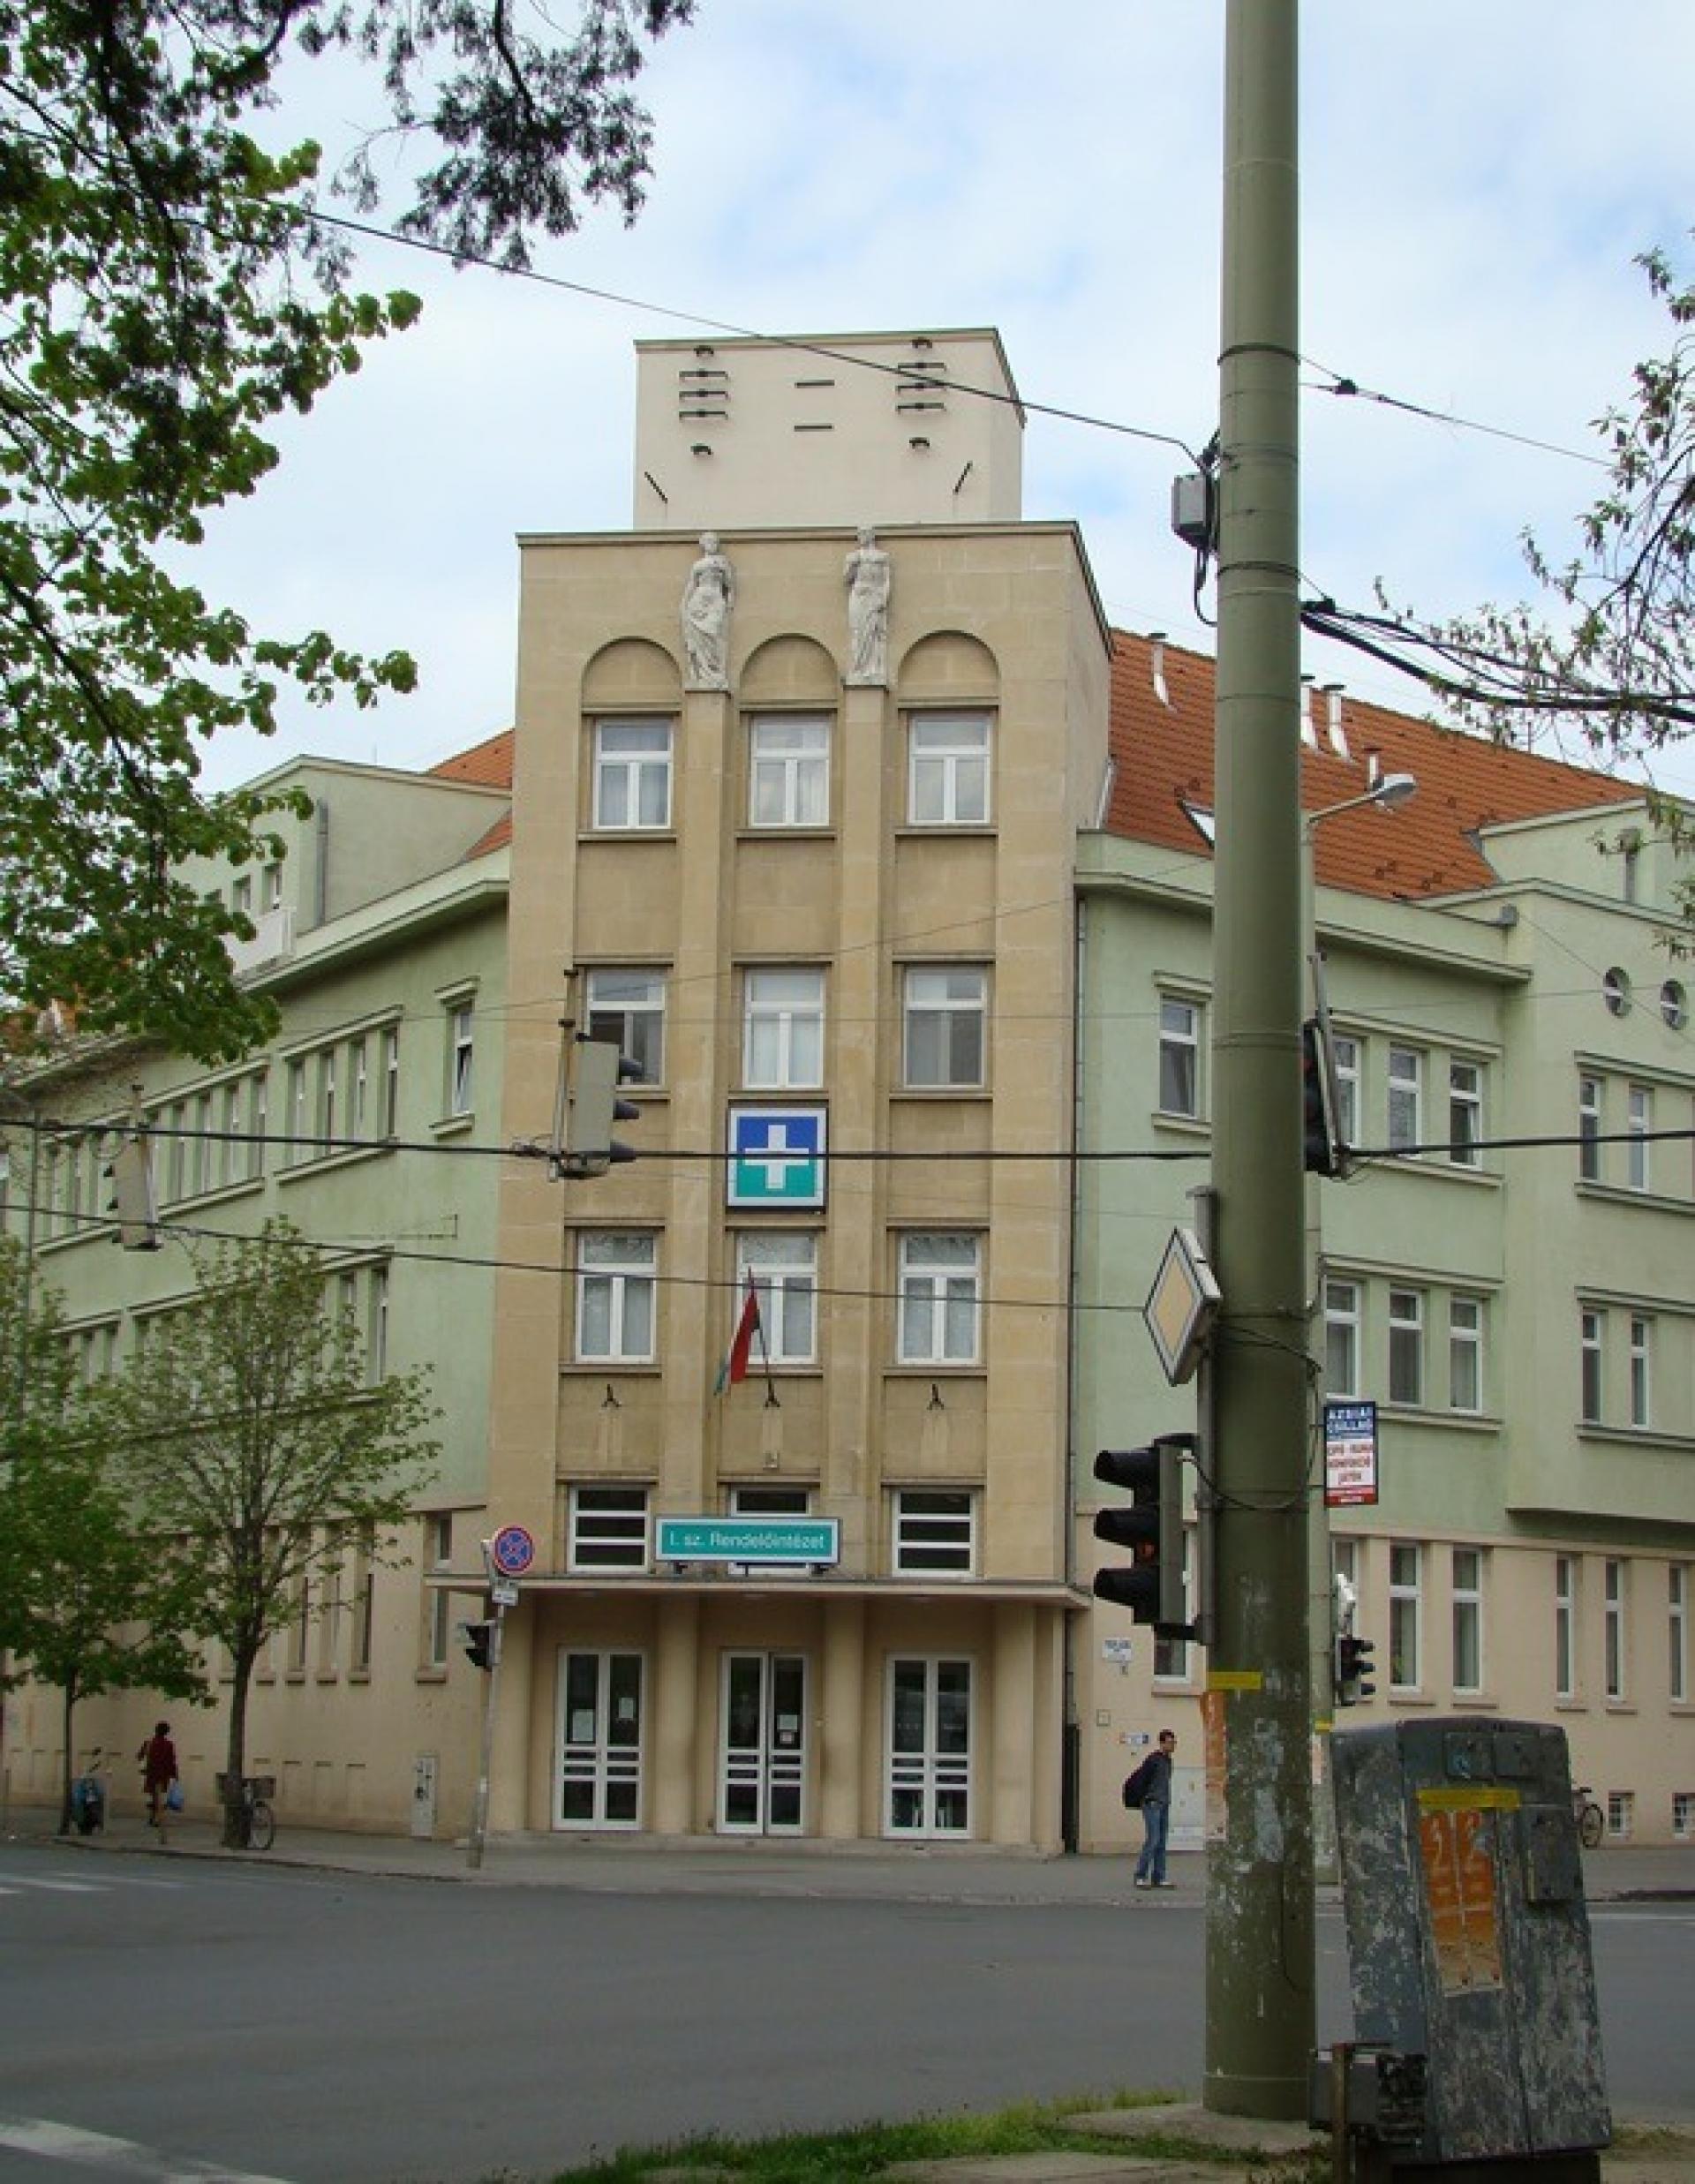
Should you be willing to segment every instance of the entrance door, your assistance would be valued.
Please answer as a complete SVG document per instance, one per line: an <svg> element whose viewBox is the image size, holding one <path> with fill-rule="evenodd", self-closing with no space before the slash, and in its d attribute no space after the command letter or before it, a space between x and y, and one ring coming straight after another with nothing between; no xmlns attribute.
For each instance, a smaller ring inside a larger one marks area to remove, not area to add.
<svg viewBox="0 0 1695 2184"><path fill-rule="evenodd" d="M721 1723L719 1831L762 1834L799 1834L802 1828L805 1770L806 1661L797 1653L732 1653L724 1657L720 1714Z"/></svg>
<svg viewBox="0 0 1695 2184"><path fill-rule="evenodd" d="M889 1663L887 1702L888 1734L885 1832L897 1836L960 1836L970 1834L972 1663L960 1659L896 1658Z"/></svg>
<svg viewBox="0 0 1695 2184"><path fill-rule="evenodd" d="M643 1656L626 1652L583 1652L561 1649L559 1658L558 1798L554 1825L561 1827L635 1827L639 1825L642 1762Z"/></svg>

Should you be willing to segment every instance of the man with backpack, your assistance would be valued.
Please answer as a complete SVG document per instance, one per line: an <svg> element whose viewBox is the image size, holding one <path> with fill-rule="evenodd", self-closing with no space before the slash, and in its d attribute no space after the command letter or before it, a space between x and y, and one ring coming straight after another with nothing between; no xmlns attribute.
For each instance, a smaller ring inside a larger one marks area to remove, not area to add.
<svg viewBox="0 0 1695 2184"><path fill-rule="evenodd" d="M1134 1887L1164 1888L1173 1886L1165 1876L1175 1734L1169 1729L1160 1732L1156 1749L1146 1757L1124 1783L1123 1796L1126 1807L1142 1811L1145 1829L1144 1840L1134 1878Z"/></svg>

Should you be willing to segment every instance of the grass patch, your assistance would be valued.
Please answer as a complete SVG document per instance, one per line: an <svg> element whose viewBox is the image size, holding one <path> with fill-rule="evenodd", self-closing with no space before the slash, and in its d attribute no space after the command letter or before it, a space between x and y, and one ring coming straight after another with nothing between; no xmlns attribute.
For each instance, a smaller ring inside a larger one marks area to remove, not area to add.
<svg viewBox="0 0 1695 2184"><path fill-rule="evenodd" d="M743 2140L709 2135L657 2149L624 2149L606 2160L558 2173L552 2184L641 2184L659 2173L682 2177L698 2171L703 2180L728 2176L754 2184L861 2184L904 2162L1057 2150L1100 2150L1102 2141L1073 2128L1068 2119L1079 2113L1157 2104L1178 2097L1168 2093L1084 2095L1050 2104L1020 2104L991 2113L924 2118L904 2123L870 2125L838 2132Z"/></svg>

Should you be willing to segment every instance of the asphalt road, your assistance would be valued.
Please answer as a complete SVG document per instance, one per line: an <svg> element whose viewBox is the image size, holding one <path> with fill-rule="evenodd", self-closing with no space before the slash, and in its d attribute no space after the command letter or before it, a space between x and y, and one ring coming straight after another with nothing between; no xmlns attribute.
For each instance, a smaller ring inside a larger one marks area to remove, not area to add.
<svg viewBox="0 0 1695 2184"><path fill-rule="evenodd" d="M0 1852L0 2180L282 2178L290 2184L469 2183L500 2168L524 2175L710 2128L736 2135L1131 2087L1194 2090L1202 2046L1202 1917L1195 1907L1152 1899L1125 1908L589 1894L553 1887L489 1890L279 1868L85 1858L46 1849ZM1695 1904L1599 1908L1593 1913L1610 2080L1618 2108L1695 2118L1687 2007L1695 1968ZM1321 2038L1344 2032L1345 1970L1339 1918L1321 1922Z"/></svg>

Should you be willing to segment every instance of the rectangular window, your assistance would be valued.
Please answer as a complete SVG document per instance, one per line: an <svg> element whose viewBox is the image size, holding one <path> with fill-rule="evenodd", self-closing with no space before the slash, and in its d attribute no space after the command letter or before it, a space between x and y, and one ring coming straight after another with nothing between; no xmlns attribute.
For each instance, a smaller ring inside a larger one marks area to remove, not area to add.
<svg viewBox="0 0 1695 2184"><path fill-rule="evenodd" d="M830 721L821 717L774 716L754 719L750 725L750 826L757 828L824 827L829 819Z"/></svg>
<svg viewBox="0 0 1695 2184"><path fill-rule="evenodd" d="M1653 1323L1646 1316L1632 1315L1630 1321L1629 1355L1629 1422L1633 1428L1646 1428L1651 1421L1651 1358Z"/></svg>
<svg viewBox="0 0 1695 2184"><path fill-rule="evenodd" d="M1457 1292L1450 1295L1449 1307L1450 1407L1458 1412L1476 1413L1483 1410L1483 1359L1484 1301L1480 1297Z"/></svg>
<svg viewBox="0 0 1695 2184"><path fill-rule="evenodd" d="M368 1383L375 1387L387 1378L390 1284L389 1269L384 1265L371 1269L369 1283L366 1361Z"/></svg>
<svg viewBox="0 0 1695 2184"><path fill-rule="evenodd" d="M1424 1055L1418 1050L1392 1044L1388 1051L1388 1141L1391 1151L1407 1151L1421 1143L1421 1105Z"/></svg>
<svg viewBox="0 0 1695 2184"><path fill-rule="evenodd" d="M349 1051L349 1128L351 1138L363 1141L367 1135L370 1118L369 1058L367 1040L359 1038L351 1043Z"/></svg>
<svg viewBox="0 0 1695 2184"><path fill-rule="evenodd" d="M1476 1167L1480 1161L1480 1144L1483 1133L1483 1072L1477 1063L1455 1058L1450 1060L1449 1123L1450 1158L1454 1164Z"/></svg>
<svg viewBox="0 0 1695 2184"><path fill-rule="evenodd" d="M256 1179L263 1174L266 1163L266 1139L268 1125L268 1082L267 1074L262 1070L249 1080L247 1103L247 1126L249 1140L245 1151L245 1174L249 1179Z"/></svg>
<svg viewBox="0 0 1695 2184"><path fill-rule="evenodd" d="M231 1080L221 1088L217 1139L211 1149L212 1172L210 1187L220 1188L240 1179L238 1136L241 1129L241 1110L242 1085L238 1080Z"/></svg>
<svg viewBox="0 0 1695 2184"><path fill-rule="evenodd" d="M1479 1549L1456 1548L1452 1552L1451 1592L1452 1643L1452 1683L1456 1693L1476 1694L1483 1690L1483 1555Z"/></svg>
<svg viewBox="0 0 1695 2184"><path fill-rule="evenodd" d="M909 724L908 822L915 825L962 825L987 824L990 814L989 782L990 722L984 714L935 713L914 716Z"/></svg>
<svg viewBox="0 0 1695 2184"><path fill-rule="evenodd" d="M1164 997L1160 1003L1158 1106L1161 1112L1194 1118L1201 1115L1201 1011L1193 1002Z"/></svg>
<svg viewBox="0 0 1695 2184"><path fill-rule="evenodd" d="M1653 1127L1652 1093L1648 1088L1633 1084L1628 1089L1627 1110L1626 1183L1631 1190L1646 1193L1650 1188L1648 1133Z"/></svg>
<svg viewBox="0 0 1695 2184"><path fill-rule="evenodd" d="M350 1654L350 1670L355 1676L368 1674L372 1666L374 1622L374 1584L375 1555L373 1537L367 1532L358 1534L354 1560Z"/></svg>
<svg viewBox="0 0 1695 2184"><path fill-rule="evenodd" d="M1675 1703L1686 1703L1690 1695L1689 1664L1689 1564L1675 1563L1668 1566L1669 1698Z"/></svg>
<svg viewBox="0 0 1695 2184"><path fill-rule="evenodd" d="M1361 1292L1360 1284L1352 1281L1327 1279L1324 1285L1325 1393L1334 1398L1358 1395L1360 1389Z"/></svg>
<svg viewBox="0 0 1695 2184"><path fill-rule="evenodd" d="M177 1101L169 1111L167 1126L170 1134L168 1151L165 1197L170 1201L181 1201L188 1193L188 1109L185 1102Z"/></svg>
<svg viewBox="0 0 1695 2184"><path fill-rule="evenodd" d="M1571 1701L1577 1696L1578 1656L1577 1632L1578 1566L1577 1557L1563 1555L1555 1556L1555 1684L1556 1699Z"/></svg>
<svg viewBox="0 0 1695 2184"><path fill-rule="evenodd" d="M650 1233L585 1232L578 1238L576 1254L576 1355L579 1361L607 1363L651 1363L654 1358L656 1239Z"/></svg>
<svg viewBox="0 0 1695 2184"><path fill-rule="evenodd" d="M261 870L261 891L263 908L267 911L280 908L282 901L282 866L280 861L268 862Z"/></svg>
<svg viewBox="0 0 1695 2184"><path fill-rule="evenodd" d="M400 1031L396 1024L385 1029L382 1036L382 1135L392 1138L398 1134L399 1102Z"/></svg>
<svg viewBox="0 0 1695 2184"><path fill-rule="evenodd" d="M1581 1180L1598 1181L1601 1173L1602 1083L1598 1076L1581 1074L1578 1081L1578 1171Z"/></svg>
<svg viewBox="0 0 1695 2184"><path fill-rule="evenodd" d="M1673 1792L1671 1829L1674 1839L1680 1841L1695 1840L1695 1791Z"/></svg>
<svg viewBox="0 0 1695 2184"><path fill-rule="evenodd" d="M1420 1406L1424 1399L1424 1297L1415 1290L1390 1288L1388 1298L1389 1347L1388 1393L1390 1403Z"/></svg>
<svg viewBox="0 0 1695 2184"><path fill-rule="evenodd" d="M1415 1691L1420 1688L1422 1549L1416 1544L1391 1543L1390 1553L1390 1687L1394 1691Z"/></svg>
<svg viewBox="0 0 1695 2184"><path fill-rule="evenodd" d="M593 824L598 830L623 831L667 828L671 818L672 727L668 721L606 720L596 724L594 749Z"/></svg>
<svg viewBox="0 0 1695 2184"><path fill-rule="evenodd" d="M969 1577L974 1566L976 1495L967 1491L905 1488L895 1493L893 1512L893 1568L896 1574L925 1573Z"/></svg>
<svg viewBox="0 0 1695 2184"><path fill-rule="evenodd" d="M1360 1085L1362 1059L1360 1041L1351 1035L1332 1034L1331 1051L1337 1096L1336 1132L1341 1144L1352 1146L1360 1142Z"/></svg>
<svg viewBox="0 0 1695 2184"><path fill-rule="evenodd" d="M311 1133L310 1099L307 1065L304 1059L297 1058L289 1062L287 1078L287 1127L290 1138L289 1158L292 1164L303 1164L314 1156L316 1148L310 1143Z"/></svg>
<svg viewBox="0 0 1695 2184"><path fill-rule="evenodd" d="M985 1083L987 972L980 967L912 968L905 971L903 1081L908 1088L976 1088Z"/></svg>
<svg viewBox="0 0 1695 2184"><path fill-rule="evenodd" d="M439 1668L447 1664L455 1597L444 1588L429 1590L426 1665ZM453 1518L451 1513L436 1513L425 1518L426 1538L426 1560L432 1571L441 1574L451 1569L453 1551Z"/></svg>
<svg viewBox="0 0 1695 2184"><path fill-rule="evenodd" d="M1596 1424L1601 1422L1604 1396L1603 1359L1606 1322L1606 1314L1593 1308L1580 1311L1580 1398L1579 1415L1581 1423Z"/></svg>
<svg viewBox="0 0 1695 2184"><path fill-rule="evenodd" d="M1627 1639L1627 1566L1622 1560L1608 1559L1604 1564L1604 1669L1606 1698L1610 1701L1623 1701L1626 1691Z"/></svg>
<svg viewBox="0 0 1695 2184"><path fill-rule="evenodd" d="M324 1050L318 1058L318 1089L315 1125L315 1133L324 1142L320 1149L327 1154L333 1150L339 1118L336 1049L331 1047Z"/></svg>
<svg viewBox="0 0 1695 2184"><path fill-rule="evenodd" d="M804 1486L733 1485L728 1491L727 1513L733 1516L805 1516L810 1511L811 1491Z"/></svg>
<svg viewBox="0 0 1695 2184"><path fill-rule="evenodd" d="M571 1569L645 1568L649 1558L648 1525L648 1489L644 1487L578 1485L571 1489L569 1562Z"/></svg>
<svg viewBox="0 0 1695 2184"><path fill-rule="evenodd" d="M737 1295L743 1296L750 1275L758 1298L764 1351L757 1336L751 1364L757 1370L767 1355L772 1365L801 1366L817 1362L817 1236L812 1233L770 1231L742 1233L737 1239Z"/></svg>
<svg viewBox="0 0 1695 2184"><path fill-rule="evenodd" d="M759 1088L815 1088L823 1083L825 982L822 969L748 969L744 980L744 1086Z"/></svg>
<svg viewBox="0 0 1695 2184"><path fill-rule="evenodd" d="M473 1107L474 1005L469 1000L455 1004L448 1012L448 1101L446 1111L450 1117L470 1114Z"/></svg>
<svg viewBox="0 0 1695 2184"><path fill-rule="evenodd" d="M587 975L587 1030L589 1037L617 1045L621 1053L638 1066L641 1083L658 1085L664 1081L666 985L662 972L637 968L596 968Z"/></svg>
<svg viewBox="0 0 1695 2184"><path fill-rule="evenodd" d="M898 1356L902 1365L969 1365L977 1362L980 1289L980 1244L971 1234L915 1232L903 1235L900 1243Z"/></svg>
<svg viewBox="0 0 1695 2184"><path fill-rule="evenodd" d="M1634 1832L1634 1793L1628 1791L1608 1791L1607 1800L1607 1832L1608 1839L1616 1841L1631 1840Z"/></svg>

